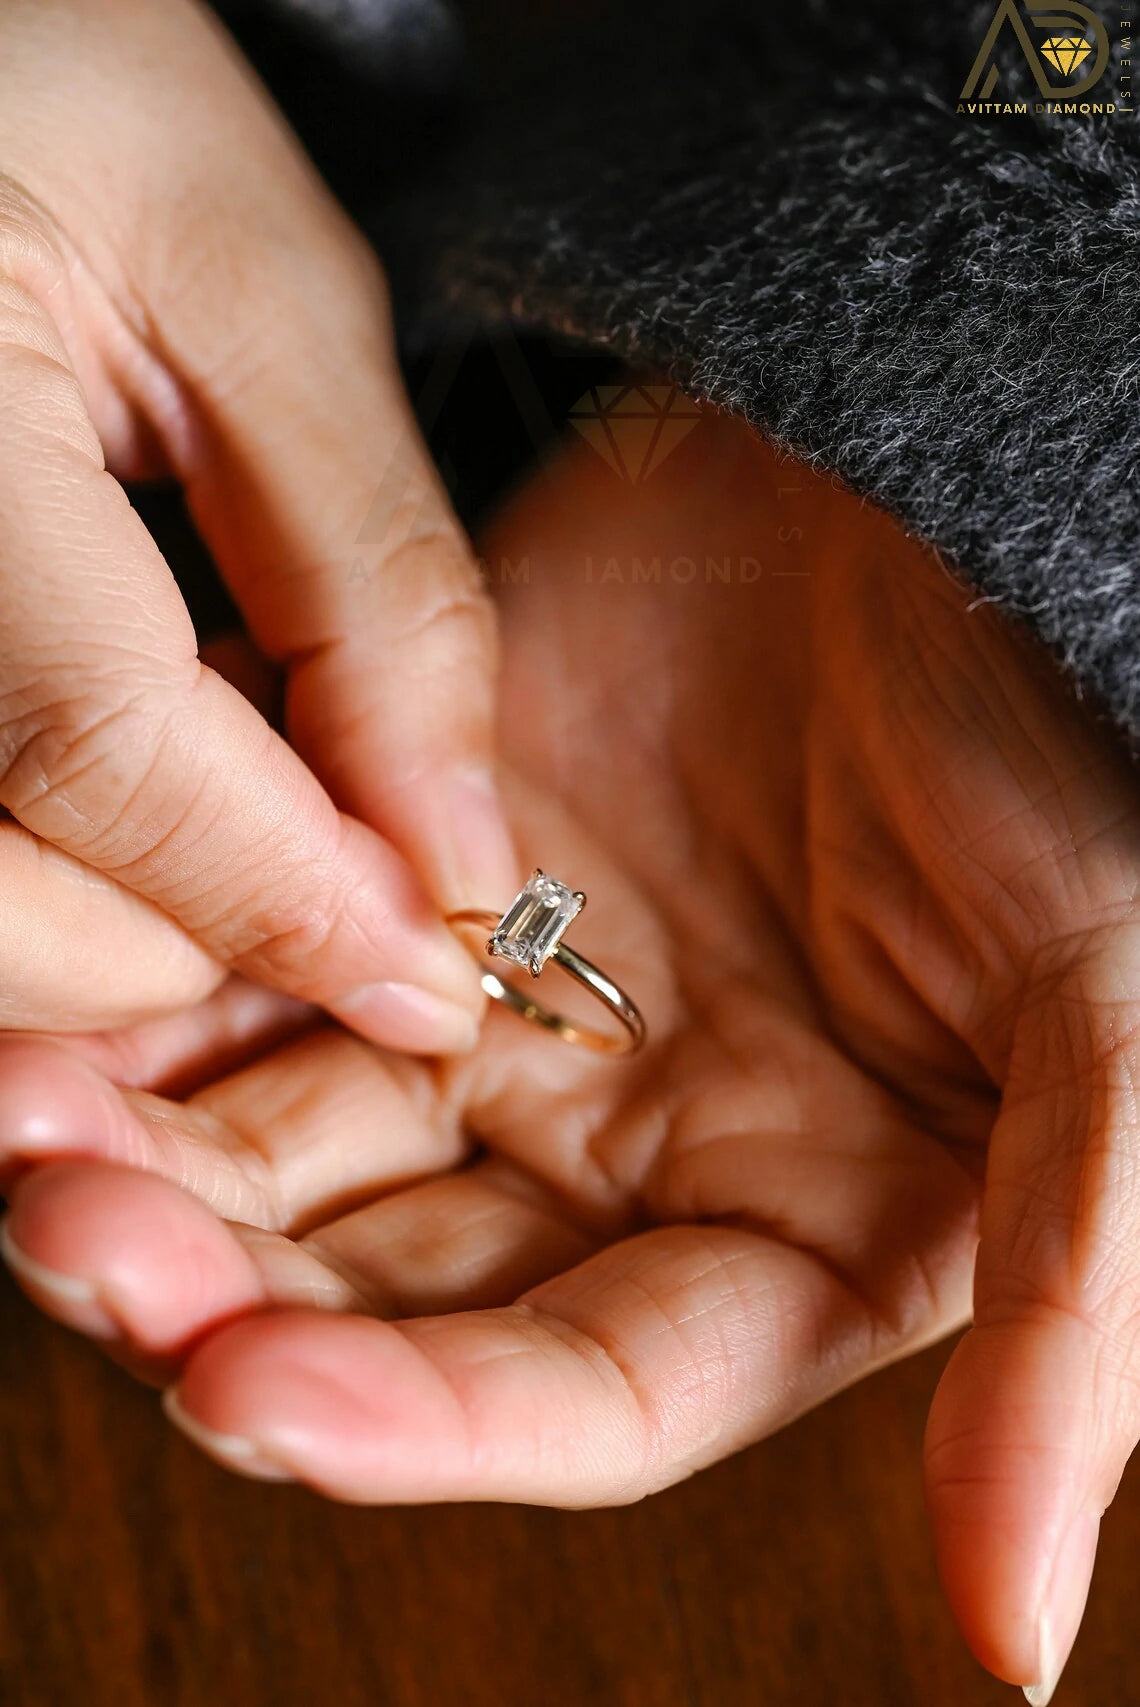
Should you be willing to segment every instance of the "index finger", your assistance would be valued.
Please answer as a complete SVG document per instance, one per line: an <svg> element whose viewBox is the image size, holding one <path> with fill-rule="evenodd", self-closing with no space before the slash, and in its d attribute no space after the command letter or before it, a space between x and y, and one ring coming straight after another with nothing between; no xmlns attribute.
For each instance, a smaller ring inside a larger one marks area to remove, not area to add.
<svg viewBox="0 0 1140 1707"><path fill-rule="evenodd" d="M0 388L6 420L0 460L0 800L29 830L155 902L218 960L254 979L329 1009L366 1036L397 1048L445 1050L472 1046L480 1000L477 969L436 916L406 863L378 833L339 813L307 768L245 699L197 659L193 629L168 569L119 486L103 467L101 449L62 341L36 295L11 279L0 283Z"/></svg>

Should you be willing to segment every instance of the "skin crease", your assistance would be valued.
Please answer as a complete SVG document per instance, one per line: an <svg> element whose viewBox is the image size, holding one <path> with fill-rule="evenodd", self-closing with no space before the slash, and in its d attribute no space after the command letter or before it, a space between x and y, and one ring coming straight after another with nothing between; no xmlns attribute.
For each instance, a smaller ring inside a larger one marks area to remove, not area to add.
<svg viewBox="0 0 1140 1707"><path fill-rule="evenodd" d="M519 854L588 892L571 940L631 989L650 1025L644 1054L618 1063L568 1048L494 1010L475 1055L433 1064L382 1051L226 986L198 1010L104 1039L8 1039L0 1063L0 1135L12 1203L4 1247L29 1294L153 1381L177 1380L170 1414L216 1456L248 1474L293 1477L348 1500L516 1499L574 1506L633 1500L767 1434L854 1380L967 1324L935 1396L926 1439L926 1485L941 1571L953 1612L978 1659L1008 1681L1051 1685L1083 1610L1098 1523L1140 1429L1136 1407L1135 1110L1140 822L1133 776L1111 733L1074 699L1047 657L882 516L763 445L741 424L709 414L652 478L623 482L584 444L563 447L508 504L479 546L499 603L505 657L500 732Z"/></svg>

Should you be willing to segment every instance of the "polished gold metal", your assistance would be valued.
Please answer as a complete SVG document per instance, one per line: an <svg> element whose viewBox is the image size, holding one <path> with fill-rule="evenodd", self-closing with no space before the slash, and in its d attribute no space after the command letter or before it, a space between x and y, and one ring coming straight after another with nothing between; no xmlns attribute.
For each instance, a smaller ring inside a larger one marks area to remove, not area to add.
<svg viewBox="0 0 1140 1707"><path fill-rule="evenodd" d="M597 1030L559 1014L488 969L482 972L483 991L523 1018L531 1021L565 1042L610 1055L630 1053L642 1046L647 1032L642 1014L625 992L600 969L561 940L546 956L579 982L615 1016L622 1028L621 1032ZM483 932L494 932L503 921L500 915L490 910L472 909L452 913L446 922L459 930L479 928ZM483 950L488 956L496 953L491 939L484 939Z"/></svg>

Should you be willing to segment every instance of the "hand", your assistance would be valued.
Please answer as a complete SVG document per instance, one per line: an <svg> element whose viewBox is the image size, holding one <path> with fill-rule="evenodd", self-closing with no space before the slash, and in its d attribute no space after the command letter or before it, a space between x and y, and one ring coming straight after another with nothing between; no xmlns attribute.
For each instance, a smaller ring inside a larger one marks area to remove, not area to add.
<svg viewBox="0 0 1140 1707"><path fill-rule="evenodd" d="M768 1433L852 1381L966 1324L934 1400L925 1455L941 1572L974 1653L1005 1679L1049 1684L1082 1612L1098 1523L1138 1432L1135 1092L1140 943L1132 912L1140 868L1140 816L1130 769L1045 656L877 514L764 448L739 426L710 417L646 485L625 486L582 446L532 481L482 547L488 563L531 561L530 583L504 581L506 747L520 851L590 895L571 937L643 1003L651 1039L643 1056L613 1063L563 1046L496 1009L478 1054L432 1066L379 1052L326 1025L210 1082L211 1030L230 1048L220 992L202 1013L125 1039L90 1040L80 1061L49 1040L10 1041L0 1063L0 1145L16 1178L6 1244L17 1273L44 1307L176 1384L171 1414L218 1458L251 1474L293 1476L346 1500L502 1499L584 1506L637 1499ZM109 1083L168 1084L178 1056L198 1089L183 1101Z"/></svg>
<svg viewBox="0 0 1140 1707"><path fill-rule="evenodd" d="M489 768L495 633L476 569L415 435L392 350L383 280L369 248L341 214L211 15L188 0L14 0L0 22L0 761L0 870L7 898L0 935L1 1024L81 1028L137 1017L201 997L228 968L333 1011L362 1033L393 1047L436 1051L471 1047L481 1004L476 972L431 906L456 906L515 871ZM239 693L197 659L193 629L167 569L117 481L174 473L262 651L287 669L286 745Z"/></svg>

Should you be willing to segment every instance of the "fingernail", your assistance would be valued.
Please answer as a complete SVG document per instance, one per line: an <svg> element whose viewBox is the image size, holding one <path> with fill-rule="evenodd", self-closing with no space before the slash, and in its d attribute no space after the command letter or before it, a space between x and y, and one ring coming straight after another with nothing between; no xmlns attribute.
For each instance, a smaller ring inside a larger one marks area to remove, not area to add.
<svg viewBox="0 0 1140 1707"><path fill-rule="evenodd" d="M454 773L447 791L447 805L452 853L446 900L448 907L474 906L504 908L517 886L517 860L496 785L490 770L479 766Z"/></svg>
<svg viewBox="0 0 1140 1707"><path fill-rule="evenodd" d="M262 1455L260 1448L253 1441L242 1436L219 1433L208 1428L182 1407L176 1388L170 1387L163 1393L162 1404L167 1417L182 1432L212 1458L247 1476L269 1481L291 1481L296 1478Z"/></svg>
<svg viewBox="0 0 1140 1707"><path fill-rule="evenodd" d="M1091 1581L1102 1513L1083 1508L1074 1517L1056 1555L1038 1620L1038 1682L1023 1689L1023 1694L1032 1707L1048 1707L1076 1638L1083 1615Z"/></svg>
<svg viewBox="0 0 1140 1707"><path fill-rule="evenodd" d="M96 1338L117 1339L121 1337L119 1325L100 1302L96 1287L89 1281L50 1269L30 1256L14 1241L7 1217L0 1225L0 1254L11 1271L33 1298L52 1314L58 1314L70 1325Z"/></svg>
<svg viewBox="0 0 1140 1707"><path fill-rule="evenodd" d="M479 1021L471 1012L446 999L413 984L381 982L361 988L330 1006L330 1011L352 1028L376 1042L391 1048L426 1053L462 1053L472 1049L479 1038Z"/></svg>

